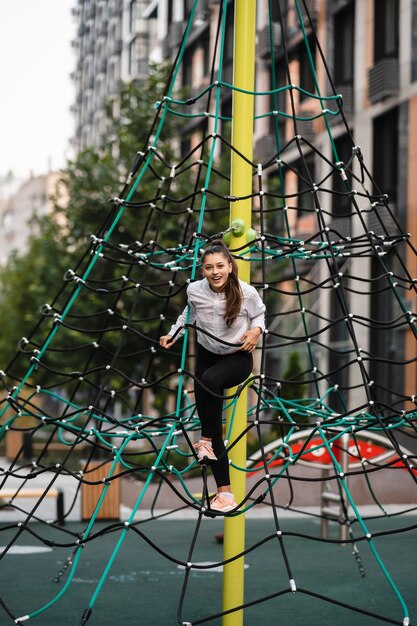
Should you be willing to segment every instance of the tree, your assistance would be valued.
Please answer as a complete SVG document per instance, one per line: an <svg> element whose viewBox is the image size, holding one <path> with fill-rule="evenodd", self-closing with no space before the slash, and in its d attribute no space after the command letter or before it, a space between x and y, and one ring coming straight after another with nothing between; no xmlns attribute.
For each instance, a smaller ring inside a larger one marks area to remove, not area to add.
<svg viewBox="0 0 417 626"><path fill-rule="evenodd" d="M0 274L0 351L2 368L13 358L8 374L19 379L27 370L35 351L40 348L48 334L54 331L54 314L61 315L77 290L81 290L59 330L59 348L51 347L41 360L36 380L53 388L59 386L63 379L59 372L72 372L75 386L80 369L94 370L89 376L90 383L99 386L103 377L101 369L116 353L133 380L146 376L150 337L157 337L161 323L161 309L168 319L176 316L181 307L180 294L173 305L155 297L154 292L168 290L161 284L161 272L150 265L142 267L137 262L130 265L121 245L134 250L134 243L158 240L171 247L186 242L197 228L198 212L190 217L186 210L190 203L190 190L203 185L197 178L198 168L193 165L185 176L178 176L172 181L167 176L166 163L179 163L183 121L177 116L167 115L157 148L164 161L154 160L131 199L132 206L126 208L109 241L113 244L103 250L103 256L83 284L73 279L83 277L100 245L92 243L92 236L103 238L119 208L113 200L121 190L138 152L146 151L155 117L154 101L161 98L167 75L167 70L154 68L145 84L131 84L124 86L119 99L108 103L108 132L99 150L88 148L67 164L61 183L66 189L68 200L64 202L61 194L54 197L54 213L37 221L37 229L30 239L27 254L15 254ZM118 334L110 330L116 323L120 326L126 320L133 324L132 316L140 320L140 333L131 333L122 346ZM228 212L214 212L205 221L206 232L211 233L227 226ZM164 193L175 197L165 214L153 207L155 196ZM228 194L228 170L226 175L219 175L213 185L218 193ZM14 359L15 346L24 332L30 342L20 346L24 351ZM113 375L108 384L117 390L123 387L125 379ZM138 290L130 287L136 283L141 285L140 310L134 308ZM119 291L125 274L129 280L126 290ZM153 378L158 376L158 361L153 359ZM175 285L185 285L185 279L179 274ZM147 254L157 254L150 243L145 250ZM92 345L99 340L100 350L92 350ZM109 319L108 310L113 310L115 315ZM41 306L43 311L39 322L38 313Z"/></svg>

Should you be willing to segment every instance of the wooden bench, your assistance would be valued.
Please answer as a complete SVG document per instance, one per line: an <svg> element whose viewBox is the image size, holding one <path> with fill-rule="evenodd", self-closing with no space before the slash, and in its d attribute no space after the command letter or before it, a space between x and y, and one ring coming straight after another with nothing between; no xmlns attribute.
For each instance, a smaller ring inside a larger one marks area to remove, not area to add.
<svg viewBox="0 0 417 626"><path fill-rule="evenodd" d="M42 489L27 488L23 488L19 490L13 489L4 489L0 490L0 506L2 499L8 501L5 503L12 505L14 500L17 498L30 498L34 499L47 498L55 498L56 500L57 512L56 517L59 524L61 525L65 525L64 512L64 493L62 489L57 488L53 488L46 492Z"/></svg>
<svg viewBox="0 0 417 626"><path fill-rule="evenodd" d="M103 480L107 479L109 468L108 464L103 465L103 461L97 460L92 460L88 465L88 473L86 472L84 476L88 482L83 482L81 487L82 503L82 520L89 520L95 511L100 497L103 491L104 485ZM113 519L120 520L121 480L119 479L111 481L105 497L97 514L97 519L103 519L108 520ZM118 464L114 473L116 474L121 470ZM100 484L89 484L89 482L97 482Z"/></svg>

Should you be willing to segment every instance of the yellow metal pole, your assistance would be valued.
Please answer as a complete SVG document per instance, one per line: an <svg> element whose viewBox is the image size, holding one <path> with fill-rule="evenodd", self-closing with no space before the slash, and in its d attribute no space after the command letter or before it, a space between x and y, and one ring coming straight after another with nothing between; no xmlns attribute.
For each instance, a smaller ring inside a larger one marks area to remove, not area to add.
<svg viewBox="0 0 417 626"><path fill-rule="evenodd" d="M254 91L255 61L256 0L235 0L234 53L234 86L249 91ZM253 153L254 95L233 91L232 143L235 148L251 162ZM244 602L244 559L242 558L225 565L223 579L223 610L226 611ZM224 518L224 560L228 559L243 551L245 544L245 518L243 514L236 517ZM231 195L240 197L252 194L252 166L232 151L231 160ZM230 219L232 223L237 219L244 223L243 234L232 239L232 248L239 247L246 243L246 232L251 226L252 201L248 199L231 202ZM245 428L247 421L247 394L245 390L240 396L231 434L230 441L234 441ZM240 472L231 468L231 480L232 490L238 503L244 498L246 491L246 476L244 472ZM237 466L246 467L246 436L231 450L230 457ZM223 626L241 626L243 622L243 611L237 611L223 617ZM239 261L239 277L246 282L250 282L250 264L246 261Z"/></svg>

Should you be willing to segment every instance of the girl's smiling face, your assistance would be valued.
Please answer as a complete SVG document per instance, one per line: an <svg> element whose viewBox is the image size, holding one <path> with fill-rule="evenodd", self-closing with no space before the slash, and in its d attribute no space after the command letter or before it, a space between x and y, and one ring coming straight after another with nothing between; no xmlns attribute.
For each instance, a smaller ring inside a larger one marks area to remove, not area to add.
<svg viewBox="0 0 417 626"><path fill-rule="evenodd" d="M229 276L232 271L232 264L228 262L224 255L221 253L213 253L211 254L207 254L203 260L202 269L203 276L207 279L212 290L216 292L222 292L224 289L229 278Z"/></svg>

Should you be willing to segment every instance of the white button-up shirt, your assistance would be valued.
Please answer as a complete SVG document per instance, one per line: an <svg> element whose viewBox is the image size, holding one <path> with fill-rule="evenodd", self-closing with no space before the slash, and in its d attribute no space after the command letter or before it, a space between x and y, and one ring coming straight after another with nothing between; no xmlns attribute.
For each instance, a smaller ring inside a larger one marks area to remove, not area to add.
<svg viewBox="0 0 417 626"><path fill-rule="evenodd" d="M262 333L265 329L265 305L254 287L240 280L239 281L242 293L242 303L240 311L233 325L228 327L224 318L226 297L224 292L216 292L211 289L206 278L189 284L187 291L187 295L190 312L188 320L188 324L195 324L199 328L210 333L213 337L197 330L197 341L205 348L213 353L226 354L236 352L242 343L242 338L247 330L257 327L261 328ZM169 333L170 337L179 329L178 337L184 334L183 324L187 323L188 305L184 310L170 329ZM221 341L225 341L232 345L221 343Z"/></svg>

